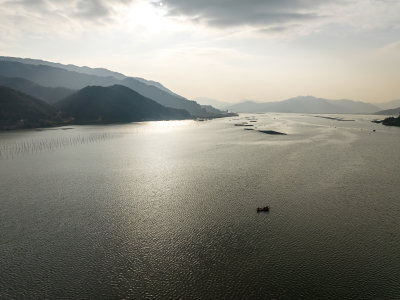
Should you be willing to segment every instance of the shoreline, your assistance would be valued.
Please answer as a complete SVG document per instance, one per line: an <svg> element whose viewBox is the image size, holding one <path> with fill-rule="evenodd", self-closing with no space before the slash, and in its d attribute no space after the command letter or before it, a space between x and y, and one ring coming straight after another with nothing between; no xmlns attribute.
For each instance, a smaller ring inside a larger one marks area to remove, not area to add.
<svg viewBox="0 0 400 300"><path fill-rule="evenodd" d="M0 126L0 132L3 132L19 130L40 129L48 129L66 126L81 125L104 125L121 124L125 124L143 122L169 121L188 120L209 120L223 118L238 116L238 113L227 113L225 114L219 114L214 116L194 117L183 119L158 119L154 120L150 119L145 119L133 121L86 121L70 121L66 122L54 123L43 126L41 126L37 123L30 123L25 126L22 124L4 125Z"/></svg>

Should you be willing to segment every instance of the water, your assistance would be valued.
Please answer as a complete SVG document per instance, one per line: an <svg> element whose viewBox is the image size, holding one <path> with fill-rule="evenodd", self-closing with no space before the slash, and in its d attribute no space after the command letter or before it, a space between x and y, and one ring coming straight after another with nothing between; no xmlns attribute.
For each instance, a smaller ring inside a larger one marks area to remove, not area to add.
<svg viewBox="0 0 400 300"><path fill-rule="evenodd" d="M201 298L205 299L236 298L400 298L400 173L400 129L387 127L369 122L374 116L337 116L351 121L346 122L307 115L285 114L263 114L203 122L187 121L156 122L103 126L75 126L68 130L17 131L0 133L0 298ZM268 135L233 125L242 122L249 122L257 129L284 132L286 136ZM271 208L270 213L256 213L256 207L267 205Z"/></svg>

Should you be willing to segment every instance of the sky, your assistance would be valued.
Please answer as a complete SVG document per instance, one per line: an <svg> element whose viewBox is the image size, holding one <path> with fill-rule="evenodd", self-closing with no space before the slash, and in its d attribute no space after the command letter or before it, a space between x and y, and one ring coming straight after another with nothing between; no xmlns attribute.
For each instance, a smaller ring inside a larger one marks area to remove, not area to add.
<svg viewBox="0 0 400 300"><path fill-rule="evenodd" d="M400 0L174 0L157 1L149 0L0 0L0 55L41 59L60 63L94 67L102 67L128 75L158 81L175 92L187 98L208 97L227 102L236 102L246 99L258 101L276 101L300 95L309 95L332 99L349 99L376 103L400 99Z"/></svg>

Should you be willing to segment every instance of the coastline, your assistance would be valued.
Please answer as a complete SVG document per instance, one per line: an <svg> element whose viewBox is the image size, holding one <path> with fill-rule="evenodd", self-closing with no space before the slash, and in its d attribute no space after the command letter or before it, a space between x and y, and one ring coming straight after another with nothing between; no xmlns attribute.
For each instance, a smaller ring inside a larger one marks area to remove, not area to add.
<svg viewBox="0 0 400 300"><path fill-rule="evenodd" d="M0 125L0 131L26 130L27 129L43 129L74 125L96 125L119 124L124 124L140 122L155 121L165 121L188 120L209 120L230 117L238 116L238 113L228 113L224 114L219 114L211 116L197 117L186 118L180 119L144 119L132 121L83 121L69 120L60 122L56 122L52 121L42 120L38 122L32 122L30 123L23 120L18 121L17 123L11 124Z"/></svg>

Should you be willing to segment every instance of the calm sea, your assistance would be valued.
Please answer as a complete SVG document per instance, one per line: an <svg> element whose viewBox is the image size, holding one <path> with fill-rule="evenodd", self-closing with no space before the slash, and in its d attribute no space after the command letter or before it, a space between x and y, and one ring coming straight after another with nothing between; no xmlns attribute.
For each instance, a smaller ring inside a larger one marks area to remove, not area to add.
<svg viewBox="0 0 400 300"><path fill-rule="evenodd" d="M47 130L0 132L0 298L79 299L83 298L234 299L276 298L280 299L309 298L400 299L400 128L392 128L370 122L375 116L328 116L342 118L346 121L296 114L257 114L203 122L189 121L155 122L102 126L77 126ZM267 135L256 130L284 131L288 135ZM270 205L270 213L256 213L256 207ZM245 121L254 127L233 126Z"/></svg>

